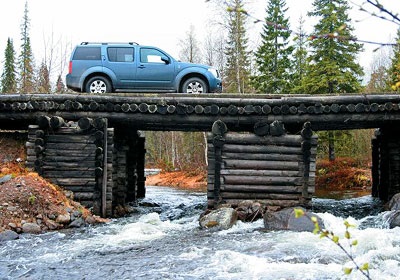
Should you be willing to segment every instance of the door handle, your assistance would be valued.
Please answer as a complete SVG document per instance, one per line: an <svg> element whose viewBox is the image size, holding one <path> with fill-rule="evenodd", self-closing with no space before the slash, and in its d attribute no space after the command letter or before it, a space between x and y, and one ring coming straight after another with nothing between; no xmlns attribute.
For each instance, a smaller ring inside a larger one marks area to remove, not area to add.
<svg viewBox="0 0 400 280"><path fill-rule="evenodd" d="M138 65L138 68L143 69L146 67L144 65L140 65L139 67Z"/></svg>

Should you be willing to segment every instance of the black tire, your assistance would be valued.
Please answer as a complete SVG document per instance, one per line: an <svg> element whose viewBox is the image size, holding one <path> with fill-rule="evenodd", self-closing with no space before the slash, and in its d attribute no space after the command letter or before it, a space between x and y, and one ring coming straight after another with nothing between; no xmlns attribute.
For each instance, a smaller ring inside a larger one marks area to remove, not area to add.
<svg viewBox="0 0 400 280"><path fill-rule="evenodd" d="M85 86L85 92L90 93L108 93L112 92L112 88L111 83L107 78L100 76L97 76L90 78L87 82Z"/></svg>
<svg viewBox="0 0 400 280"><path fill-rule="evenodd" d="M182 87L182 91L183 93L196 94L207 93L208 91L207 85L205 81L202 79L197 77L193 77L188 79L183 83Z"/></svg>

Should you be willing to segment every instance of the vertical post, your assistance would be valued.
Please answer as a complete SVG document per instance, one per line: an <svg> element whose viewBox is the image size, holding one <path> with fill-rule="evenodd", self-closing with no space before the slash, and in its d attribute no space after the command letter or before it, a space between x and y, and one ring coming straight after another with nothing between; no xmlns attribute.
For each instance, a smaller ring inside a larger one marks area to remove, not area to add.
<svg viewBox="0 0 400 280"><path fill-rule="evenodd" d="M103 153L103 169L102 188L101 192L102 198L101 209L102 217L106 217L107 197L107 182L108 170L107 166L108 158L107 156L108 152L108 147L107 149L108 143L108 132L107 134L108 128L108 120L106 117L104 120L104 128L103 126L104 132Z"/></svg>
<svg viewBox="0 0 400 280"><path fill-rule="evenodd" d="M221 175L220 177L222 162L222 147L225 141L224 136L227 131L227 127L225 123L220 120L218 120L213 123L212 130L213 135L214 157L215 162L214 165L214 189L213 191L215 207L220 201Z"/></svg>
<svg viewBox="0 0 400 280"><path fill-rule="evenodd" d="M304 166L303 175L302 202L302 203L306 205L309 203L305 202L310 199L309 192L310 175L311 153L311 149L312 147L311 140L313 133L310 122L306 122L303 126L301 133L303 140L301 144L302 151L303 155L303 162Z"/></svg>
<svg viewBox="0 0 400 280"><path fill-rule="evenodd" d="M372 191L371 195L374 197L378 197L379 195L379 144L379 130L378 130L376 131L375 132L375 136L376 137L371 140L372 152L372 164L371 168L372 184Z"/></svg>

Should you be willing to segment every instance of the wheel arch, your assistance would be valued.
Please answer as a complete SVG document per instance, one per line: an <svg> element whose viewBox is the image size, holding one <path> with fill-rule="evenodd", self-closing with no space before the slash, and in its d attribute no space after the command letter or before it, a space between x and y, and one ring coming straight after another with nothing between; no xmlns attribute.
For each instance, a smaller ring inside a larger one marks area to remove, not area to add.
<svg viewBox="0 0 400 280"><path fill-rule="evenodd" d="M92 78L96 76L100 76L106 79L110 82L111 86L111 92L115 91L113 81L110 76L102 72L93 72L86 76L82 83L81 87L81 91L84 92L86 87L87 82Z"/></svg>
<svg viewBox="0 0 400 280"><path fill-rule="evenodd" d="M208 90L210 89L210 85L208 80L206 76L200 73L197 73L193 72L185 75L181 78L178 89L178 92L183 92L183 85L188 79L196 77L202 79L205 83L207 87L207 91Z"/></svg>

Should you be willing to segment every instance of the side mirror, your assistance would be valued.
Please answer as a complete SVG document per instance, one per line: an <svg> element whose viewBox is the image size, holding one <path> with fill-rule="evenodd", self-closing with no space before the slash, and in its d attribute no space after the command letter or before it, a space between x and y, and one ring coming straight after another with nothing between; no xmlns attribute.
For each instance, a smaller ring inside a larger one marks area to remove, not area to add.
<svg viewBox="0 0 400 280"><path fill-rule="evenodd" d="M170 64L170 59L168 57L164 56L162 56L161 59L164 63L165 61L165 64L168 64L166 65Z"/></svg>

